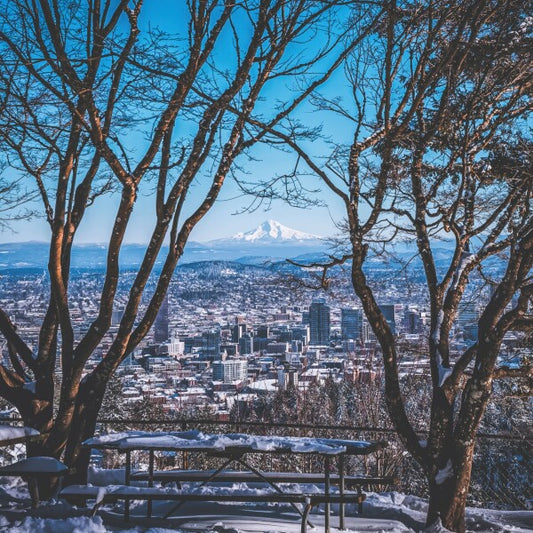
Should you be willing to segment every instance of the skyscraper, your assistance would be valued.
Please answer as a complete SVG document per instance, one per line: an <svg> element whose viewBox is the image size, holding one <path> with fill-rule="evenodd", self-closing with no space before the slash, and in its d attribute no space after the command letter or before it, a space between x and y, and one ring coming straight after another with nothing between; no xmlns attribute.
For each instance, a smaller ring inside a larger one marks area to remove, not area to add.
<svg viewBox="0 0 533 533"><path fill-rule="evenodd" d="M252 336L248 333L246 333L241 337L239 339L239 353L242 355L249 355L253 353L253 340Z"/></svg>
<svg viewBox="0 0 533 533"><path fill-rule="evenodd" d="M363 317L361 309L349 308L343 308L341 311L341 332L342 340L346 340L351 339L356 340L362 338L362 331Z"/></svg>
<svg viewBox="0 0 533 533"><path fill-rule="evenodd" d="M316 299L311 303L309 310L310 332L310 344L319 345L324 345L329 344L330 336L330 308L326 304L324 299Z"/></svg>
<svg viewBox="0 0 533 533"><path fill-rule="evenodd" d="M457 323L459 327L462 331L464 340L469 344L473 343L477 340L478 334L478 323L480 315L479 310L475 301L467 302L467 303L460 307Z"/></svg>
<svg viewBox="0 0 533 533"><path fill-rule="evenodd" d="M219 329L215 328L215 329L208 331L204 331L202 334L202 353L203 357L208 358L220 359L221 355L220 350L221 338Z"/></svg>
<svg viewBox="0 0 533 533"><path fill-rule="evenodd" d="M154 341L157 343L161 343L167 341L169 338L169 316L168 295L166 295L159 310L154 323Z"/></svg>
<svg viewBox="0 0 533 533"><path fill-rule="evenodd" d="M212 366L213 370L213 381L222 381L225 383L231 383L237 381L246 381L248 365L247 361L240 359L230 359L223 361L214 361Z"/></svg>
<svg viewBox="0 0 533 533"><path fill-rule="evenodd" d="M380 305L380 308L383 314L385 319L389 325L390 328L393 335L395 335L397 331L396 331L395 308L394 304L387 304L385 305Z"/></svg>

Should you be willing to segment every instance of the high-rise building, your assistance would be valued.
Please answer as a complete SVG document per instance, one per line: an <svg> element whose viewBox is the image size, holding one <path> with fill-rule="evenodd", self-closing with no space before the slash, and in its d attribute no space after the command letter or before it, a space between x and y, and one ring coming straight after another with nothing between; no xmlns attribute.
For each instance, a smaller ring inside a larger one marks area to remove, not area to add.
<svg viewBox="0 0 533 533"><path fill-rule="evenodd" d="M383 313L385 319L389 325L390 328L393 335L396 334L396 330L395 309L395 305L391 304L386 304L384 305L380 305L381 312Z"/></svg>
<svg viewBox="0 0 533 533"><path fill-rule="evenodd" d="M253 338L250 334L246 333L241 337L239 339L239 353L242 355L249 355L253 353Z"/></svg>
<svg viewBox="0 0 533 533"><path fill-rule="evenodd" d="M113 308L111 322L111 326L118 326L120 323L124 314L124 309L123 307Z"/></svg>
<svg viewBox="0 0 533 533"><path fill-rule="evenodd" d="M268 338L270 334L270 327L267 325L261 325L257 327L257 335L255 335L259 338Z"/></svg>
<svg viewBox="0 0 533 533"><path fill-rule="evenodd" d="M310 332L310 344L315 345L325 345L329 344L330 336L330 308L326 304L324 299L316 299L310 306L309 310Z"/></svg>
<svg viewBox="0 0 533 533"><path fill-rule="evenodd" d="M154 323L154 341L157 343L161 343L167 341L169 338L169 314L168 295L166 295L159 310Z"/></svg>
<svg viewBox="0 0 533 533"><path fill-rule="evenodd" d="M361 309L349 308L343 308L341 311L341 334L342 340L346 340L350 339L355 340L362 338L363 328L363 317Z"/></svg>
<svg viewBox="0 0 533 533"><path fill-rule="evenodd" d="M294 326L291 328L292 332L292 341L301 341L305 345L309 344L310 336L309 325L302 325L300 326Z"/></svg>
<svg viewBox="0 0 533 533"><path fill-rule="evenodd" d="M422 333L422 322L420 314L417 309L408 309L405 317L406 327L407 333L412 334Z"/></svg>
<svg viewBox="0 0 533 533"><path fill-rule="evenodd" d="M212 366L213 370L213 381L222 381L225 383L231 383L236 381L241 382L247 380L247 373L248 365L246 360L238 359L228 359L223 361L214 361Z"/></svg>
<svg viewBox="0 0 533 533"><path fill-rule="evenodd" d="M221 337L219 329L215 329L210 331L206 331L202 333L202 354L204 358L212 358L216 359L220 358L220 353Z"/></svg>
<svg viewBox="0 0 533 533"><path fill-rule="evenodd" d="M234 325L233 325L231 329L231 341L235 343L235 342L239 342L239 339L246 333L247 329L247 327L245 323L238 323Z"/></svg>
<svg viewBox="0 0 533 533"><path fill-rule="evenodd" d="M470 344L476 341L478 336L478 323L480 314L476 302L468 302L459 309L458 326L462 330L464 341Z"/></svg>

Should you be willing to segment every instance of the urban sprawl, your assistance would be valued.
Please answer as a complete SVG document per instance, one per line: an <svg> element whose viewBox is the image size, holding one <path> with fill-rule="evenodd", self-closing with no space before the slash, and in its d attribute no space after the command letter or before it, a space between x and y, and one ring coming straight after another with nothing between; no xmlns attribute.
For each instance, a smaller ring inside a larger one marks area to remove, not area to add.
<svg viewBox="0 0 533 533"><path fill-rule="evenodd" d="M293 291L286 282L288 275L265 267L219 262L207 262L180 267L149 335L122 363L119 372L124 402L148 401L159 405L168 415L178 415L195 406L208 408L213 417L226 421L235 402L252 402L259 396L292 386L302 389L329 379L371 382L381 377L380 347L343 274L338 275L337 285L331 294L320 293L302 286ZM401 374L429 375L427 353L428 314L422 285L416 283L416 278L396 276L385 268L372 272L384 315L401 346L400 369ZM37 346L40 324L46 308L49 291L47 276L13 269L0 277L3 306L17 325L19 334L31 345ZM70 284L71 314L76 337L81 338L97 315L103 276L100 272L87 270L75 273ZM457 354L476 338L478 311L490 293L472 283L474 292L463 307L453 330L452 348ZM88 362L87 371L104 357L120 324L129 286L136 272L123 274L121 289L115 301L111 329ZM501 356L510 362L521 358L520 339L511 333L506 336ZM7 346L1 346L5 363L9 365ZM143 305L147 305L150 295L148 290Z"/></svg>

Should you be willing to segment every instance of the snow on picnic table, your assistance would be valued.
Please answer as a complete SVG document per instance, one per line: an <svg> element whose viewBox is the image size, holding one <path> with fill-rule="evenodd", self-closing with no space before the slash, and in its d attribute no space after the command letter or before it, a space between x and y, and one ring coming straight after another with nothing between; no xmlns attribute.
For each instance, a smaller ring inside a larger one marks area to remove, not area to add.
<svg viewBox="0 0 533 533"><path fill-rule="evenodd" d="M243 450L271 452L314 453L333 455L344 453L357 454L374 449L377 445L371 442L336 439L301 437L269 436L252 435L235 433L231 434L207 434L197 430L179 432L149 432L137 431L114 433L91 438L84 442L84 446L96 448L111 448L120 450L137 449L174 449L178 450L189 449L223 451L239 449Z"/></svg>
<svg viewBox="0 0 533 533"><path fill-rule="evenodd" d="M62 473L69 469L68 467L56 459L48 456L36 456L20 460L13 464L7 465L0 468L0 475L5 475L14 472L24 472L36 474L43 473L49 474L54 473Z"/></svg>
<svg viewBox="0 0 533 533"><path fill-rule="evenodd" d="M19 427L7 425L0 425L0 441L6 441L20 438L25 437L36 436L40 434L38 430L28 427Z"/></svg>

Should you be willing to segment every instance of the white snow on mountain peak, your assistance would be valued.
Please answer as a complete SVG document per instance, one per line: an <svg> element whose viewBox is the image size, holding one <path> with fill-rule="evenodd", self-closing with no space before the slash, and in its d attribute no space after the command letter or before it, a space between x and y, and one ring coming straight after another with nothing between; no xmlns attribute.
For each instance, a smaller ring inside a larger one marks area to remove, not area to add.
<svg viewBox="0 0 533 533"><path fill-rule="evenodd" d="M259 242L266 241L270 242L275 241L294 241L317 240L321 237L293 229L283 225L274 220L267 220L254 229L247 232L240 232L231 237L232 241Z"/></svg>

